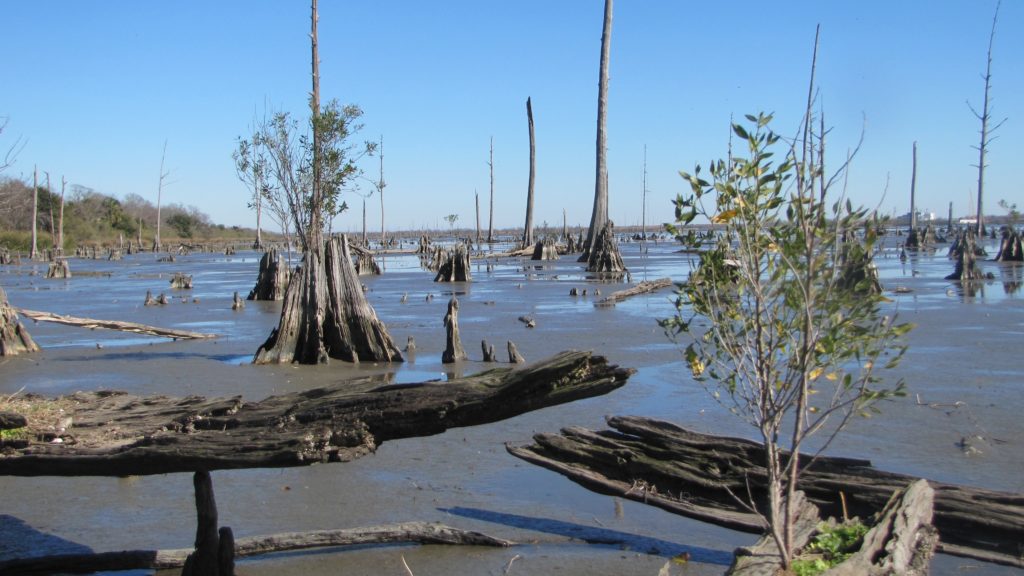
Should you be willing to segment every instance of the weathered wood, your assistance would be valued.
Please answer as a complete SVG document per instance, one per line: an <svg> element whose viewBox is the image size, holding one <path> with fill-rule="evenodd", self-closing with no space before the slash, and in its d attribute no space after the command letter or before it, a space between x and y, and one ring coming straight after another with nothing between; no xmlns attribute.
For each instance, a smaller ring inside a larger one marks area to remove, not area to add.
<svg viewBox="0 0 1024 576"><path fill-rule="evenodd" d="M362 286L352 263L346 235L329 239L323 246L323 261L319 263L320 254L315 250L306 251L306 261L289 282L279 324L256 353L253 360L256 364L279 363L325 363L331 358L351 362L369 361L376 362L400 362L404 359L383 322L378 319L374 310L363 293Z"/></svg>
<svg viewBox="0 0 1024 576"><path fill-rule="evenodd" d="M458 325L458 316L459 304L457 299L453 297L450 300L447 307L447 312L444 318L444 325L446 329L446 348L442 356L442 363L449 364L468 359L466 353L462 345Z"/></svg>
<svg viewBox="0 0 1024 576"><path fill-rule="evenodd" d="M453 247L450 251L445 251L441 262L434 280L436 282L467 282L472 280L471 273L471 261L469 251L465 245L460 242Z"/></svg>
<svg viewBox="0 0 1024 576"><path fill-rule="evenodd" d="M355 259L354 266L358 275L381 275L381 270L379 266L375 261L371 252L365 249L355 250Z"/></svg>
<svg viewBox="0 0 1024 576"><path fill-rule="evenodd" d="M904 489L894 493L864 538L860 549L852 554L850 558L826 572L827 576L849 576L893 574L904 576L926 576L938 541L935 529L932 525L934 492L926 480L918 480Z"/></svg>
<svg viewBox="0 0 1024 576"><path fill-rule="evenodd" d="M528 328L532 328L536 327L536 322L534 318L530 316L521 316L517 318L521 322Z"/></svg>
<svg viewBox="0 0 1024 576"><path fill-rule="evenodd" d="M1003 226L1001 230L1001 235L1000 248L994 260L1004 262L1019 262L1024 261L1024 250L1020 233L1016 230L1009 226Z"/></svg>
<svg viewBox="0 0 1024 576"><path fill-rule="evenodd" d="M155 474L186 471L266 467L287 467L352 460L371 452L383 442L399 438L429 436L451 428L493 422L541 408L607 393L623 385L633 371L608 364L605 358L575 351L565 352L523 369L500 368L446 382L376 386L368 378L269 398L256 402L245 402L242 398L140 397L117 392L82 392L63 398L74 403L65 412L75 420L60 444L33 440L0 459L0 475L113 476Z"/></svg>
<svg viewBox="0 0 1024 576"><path fill-rule="evenodd" d="M557 260L559 256L555 241L551 237L546 237L535 244L533 248L533 253L531 256L531 260L537 261L546 260Z"/></svg>
<svg viewBox="0 0 1024 576"><path fill-rule="evenodd" d="M9 304L5 290L0 286L0 357L11 356L39 351L39 347L19 320L17 311Z"/></svg>
<svg viewBox="0 0 1024 576"><path fill-rule="evenodd" d="M275 301L283 299L289 280L289 270L282 257L276 249L272 247L261 256L256 284L247 296L247 300L254 300Z"/></svg>
<svg viewBox="0 0 1024 576"><path fill-rule="evenodd" d="M481 345L483 356L483 362L497 362L496 352L494 346L488 343L486 339L481 341Z"/></svg>
<svg viewBox="0 0 1024 576"><path fill-rule="evenodd" d="M608 422L613 429L599 432L567 427L558 434L537 434L531 446L507 448L515 456L555 471L597 492L643 501L669 511L738 530L762 532L762 519L739 508L734 496L751 494L757 503L764 502L766 479L762 444L746 439L710 436L687 430L671 423L639 417L611 417ZM934 523L940 535L939 551L1024 568L1018 545L1024 541L1024 495L932 482L936 494ZM865 518L882 509L892 494L917 478L873 469L869 461L821 456L802 475L799 487L826 516L843 516L842 492L849 515ZM643 491L635 489L639 485L651 488Z"/></svg>
<svg viewBox="0 0 1024 576"><path fill-rule="evenodd" d="M951 248L951 254L955 260L955 268L953 273L945 277L946 280L955 280L963 282L967 282L984 279L984 274L979 266L977 266L976 258L977 254L974 235L970 232L963 232Z"/></svg>
<svg viewBox="0 0 1024 576"><path fill-rule="evenodd" d="M516 544L477 532L458 529L437 523L410 522L397 524L371 527L286 533L240 538L234 541L235 556L242 557L315 548L403 543L413 543L439 545L463 545L508 547ZM191 549L172 550L142 550L80 554L70 554L38 556L0 561L0 572L8 576L22 576L61 573L90 573L98 571L141 570L160 570L182 568Z"/></svg>
<svg viewBox="0 0 1024 576"><path fill-rule="evenodd" d="M221 576L219 572L219 556L220 546L217 509L210 474L206 471L196 471L193 476L197 517L197 528L194 551L188 556L182 576Z"/></svg>
<svg viewBox="0 0 1024 576"><path fill-rule="evenodd" d="M193 277L180 272L175 272L170 280L170 285L172 289L189 290L193 289Z"/></svg>
<svg viewBox="0 0 1024 576"><path fill-rule="evenodd" d="M233 295L232 310L240 310L244 309L245 305L245 301L240 298L239 294L236 290Z"/></svg>
<svg viewBox="0 0 1024 576"><path fill-rule="evenodd" d="M618 278L628 273L614 237L614 224L609 220L603 226L597 234L592 244L589 248L589 252L585 251L587 264L586 271L605 277Z"/></svg>
<svg viewBox="0 0 1024 576"><path fill-rule="evenodd" d="M72 277L69 265L67 259L60 257L61 258L56 258L49 263L48 269L45 275L46 279L67 279Z"/></svg>
<svg viewBox="0 0 1024 576"><path fill-rule="evenodd" d="M780 569L780 555L778 546L774 538L770 534L766 534L753 545L736 549L733 562L726 574L730 576L777 576ZM812 503L807 500L803 492L796 491L794 505L797 510L793 534L793 547L795 551L806 545L818 527L820 518L818 508Z"/></svg>
<svg viewBox="0 0 1024 576"><path fill-rule="evenodd" d="M513 364L517 364L526 363L525 359L519 352L516 346L512 341L507 341L507 350L509 358L509 362Z"/></svg>
<svg viewBox="0 0 1024 576"><path fill-rule="evenodd" d="M147 335L177 339L208 339L217 338L216 334L202 333L176 329L151 326L132 322L84 318L53 314L48 312L18 309L22 315L35 321L44 321L91 329L105 329L129 332ZM147 292L147 302L149 297Z"/></svg>
<svg viewBox="0 0 1024 576"><path fill-rule="evenodd" d="M650 281L643 281L628 289L617 291L595 302L594 306L611 306L630 297L638 295L657 291L668 287L673 284L671 278L666 277ZM576 295L571 292L570 295Z"/></svg>

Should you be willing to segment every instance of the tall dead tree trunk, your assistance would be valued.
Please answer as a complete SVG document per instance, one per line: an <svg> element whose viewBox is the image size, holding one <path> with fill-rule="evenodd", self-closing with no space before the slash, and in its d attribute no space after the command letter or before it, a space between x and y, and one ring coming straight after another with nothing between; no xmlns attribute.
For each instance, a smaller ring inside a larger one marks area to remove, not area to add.
<svg viewBox="0 0 1024 576"><path fill-rule="evenodd" d="M529 133L529 147L530 153L528 189L526 217L521 247L526 248L533 245L533 215L535 180L535 134L531 98L528 97L526 105L527 110Z"/></svg>
<svg viewBox="0 0 1024 576"><path fill-rule="evenodd" d="M380 238L381 250L387 249L387 242L385 230L385 210L383 194L385 186L383 155L383 136L381 136L378 148L380 164L380 171L379 180L376 187L380 196L381 218L381 236Z"/></svg>
<svg viewBox="0 0 1024 576"><path fill-rule="evenodd" d="M983 107L980 114L972 108L972 110L981 123L980 133L978 173L977 198L977 221L975 231L975 235L980 238L985 234L983 207L983 200L985 161L987 150L993 138L991 134L1002 125L1005 119L994 126L989 125L991 119L990 102L992 51L999 9L1001 2L997 2L991 29L987 54L987 61L984 79L984 88Z"/></svg>
<svg viewBox="0 0 1024 576"><path fill-rule="evenodd" d="M490 201L489 218L488 235L487 240L489 244L494 242L494 223L493 219L494 213L494 176L493 153L493 135L490 140L490 154L488 163L490 171Z"/></svg>
<svg viewBox="0 0 1024 576"><path fill-rule="evenodd" d="M917 156L917 141L913 143L912 169L910 193L910 207L909 230L907 239L904 245L908 248L916 249L920 247L921 243L917 228L917 221L915 200L916 184Z"/></svg>
<svg viewBox="0 0 1024 576"><path fill-rule="evenodd" d="M63 256L64 238L63 234L64 224L64 204L66 184L67 183L66 178L62 175L58 226L56 248L58 256Z"/></svg>
<svg viewBox="0 0 1024 576"><path fill-rule="evenodd" d="M608 220L608 196L606 154L607 143L606 130L608 79L613 6L613 0L605 0L603 27L600 63L597 125L596 152L595 195L591 220L588 230L583 253L578 261L587 262L598 235L604 227Z"/></svg>
<svg viewBox="0 0 1024 576"><path fill-rule="evenodd" d="M9 356L39 351L39 348L19 320L16 312L9 304L5 291L0 286L0 357Z"/></svg>
<svg viewBox="0 0 1024 576"><path fill-rule="evenodd" d="M161 243L161 222L162 218L161 213L162 188L169 173L164 171L164 165L166 153L167 142L165 139L160 166L160 174L158 184L157 218L155 235L153 247L153 252L160 252L162 248Z"/></svg>
<svg viewBox="0 0 1024 576"><path fill-rule="evenodd" d="M34 166L33 175L33 199L32 222L32 243L30 251L30 259L34 261L38 258L38 200L38 172L37 167Z"/></svg>
<svg viewBox="0 0 1024 576"><path fill-rule="evenodd" d="M481 236L480 217L479 194L474 190L475 201L476 217L476 241L477 249L479 250L481 246Z"/></svg>
<svg viewBox="0 0 1024 576"><path fill-rule="evenodd" d="M311 35L312 87L310 102L312 134L310 167L311 173L309 194L300 199L305 211L293 204L291 216L303 243L304 263L289 281L278 326L254 355L253 363L326 363L330 358L353 362L365 361L382 362L403 360L399 349L365 297L350 255L348 238L344 235L324 241L324 226L327 195L338 193L336 189L325 189L323 147L332 145L329 132L325 138L320 109L319 71L317 25L318 21L317 0L311 0Z"/></svg>

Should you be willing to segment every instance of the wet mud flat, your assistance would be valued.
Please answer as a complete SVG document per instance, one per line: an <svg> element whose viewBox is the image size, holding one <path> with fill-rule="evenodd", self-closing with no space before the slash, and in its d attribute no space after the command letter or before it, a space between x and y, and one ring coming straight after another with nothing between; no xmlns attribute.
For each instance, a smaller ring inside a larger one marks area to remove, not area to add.
<svg viewBox="0 0 1024 576"><path fill-rule="evenodd" d="M526 444L534 434L576 425L603 430L605 415L633 414L662 418L708 433L754 436L692 380L655 320L673 314L670 290L639 296L607 308L593 306L599 289L604 296L627 285L589 281L572 256L542 263L521 259L474 260L473 283L435 284L412 256L387 256L382 277L364 277L368 298L399 344L414 336L418 352L399 366L251 366L246 363L277 322L280 304L249 302L244 310L231 311L232 292L247 293L255 281L259 253L241 252L234 256L195 254L159 264L152 255L135 255L118 262L71 260L72 270L94 273L64 281L45 280L28 266L0 268L0 281L14 306L80 316L128 321L220 334L214 342L178 342L40 323L25 323L44 352L0 363L0 395L23 391L55 396L80 390L115 389L141 394L263 397L371 375L386 383L444 379L486 369L478 343L485 338L500 350L511 339L529 362L565 349L593 350L638 371L624 387L604 396L546 409L489 425L452 430L440 435L384 443L375 454L352 462L290 469L222 471L213 474L221 522L241 536L371 525L412 520L438 521L524 543L509 549L426 546L387 546L282 554L239 562L239 573L404 574L403 558L415 574L654 574L667 564L673 574L720 574L727 568L733 548L753 542L754 536L703 524L630 502L591 493L559 476L507 455L504 443ZM909 336L910 349L897 373L908 381L909 397L884 404L880 416L857 422L830 447L829 454L870 459L879 468L949 482L1024 493L1024 426L1020 385L1024 371L1019 352L1024 320L1020 267L984 262L995 278L971 293L942 279L953 269L942 248L937 253L913 254L904 262L889 248L876 260L894 312L919 326ZM191 547L195 534L190 474L123 478L0 478L0 557L61 551ZM670 243L651 244L644 256L637 242L620 246L634 280L687 277L688 257ZM445 306L452 295L460 299L460 331L471 361L442 366ZM933 574L985 573L1017 574L1021 571L940 555L933 564ZM193 291L170 290L169 277L176 271L194 275ZM163 307L142 307L145 291L166 292L172 302ZM537 327L527 329L518 317L533 316ZM573 287L589 290L586 297L568 295ZM671 561L685 551L687 563Z"/></svg>

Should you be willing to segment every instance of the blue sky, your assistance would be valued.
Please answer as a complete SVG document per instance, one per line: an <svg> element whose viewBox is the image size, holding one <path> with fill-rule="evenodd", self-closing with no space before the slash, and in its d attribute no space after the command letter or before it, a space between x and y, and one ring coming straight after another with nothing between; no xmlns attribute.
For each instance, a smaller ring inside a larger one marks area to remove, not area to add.
<svg viewBox="0 0 1024 576"><path fill-rule="evenodd" d="M863 133L864 141L848 179L852 201L892 214L908 210L912 143L918 141L918 205L945 216L949 201L958 215L973 212L979 124L966 104L982 105L985 58L995 1L983 0L717 2L619 0L615 5L608 118L610 216L619 224L640 224L645 145L647 149L648 223L672 219L671 199L685 188L677 172L725 156L730 115L774 111L776 131L793 134L804 103L815 25L822 24L817 80L828 126L831 163L837 166ZM165 140L171 180L163 201L197 206L219 224L255 226L231 159L237 140L264 110L288 110L305 117L309 83L309 5L303 1L5 1L0 39L0 115L9 118L0 147L20 136L27 142L16 163L3 176L30 178L33 166L115 197L135 193L156 201L161 151ZM537 142L536 225L560 226L564 208L570 224L588 224L593 196L597 80L603 0L426 1L320 1L321 94L364 108L362 139L384 138L385 206L388 228L447 227L443 216L458 213L460 227L473 225L475 191L480 194L481 219L486 228L489 195L488 146L494 138L496 227L523 226L528 176L528 135L524 101L532 97ZM997 214L999 198L1024 205L1024 190L1016 169L1024 153L1020 132L1024 123L1024 1L1006 0L1000 10L993 59L993 117L1008 118L992 145L986 175L986 213ZM338 218L336 231L361 228L361 197L349 196L353 211ZM379 198L369 197L366 208L371 230L379 229ZM375 158L363 166L370 176L379 169Z"/></svg>

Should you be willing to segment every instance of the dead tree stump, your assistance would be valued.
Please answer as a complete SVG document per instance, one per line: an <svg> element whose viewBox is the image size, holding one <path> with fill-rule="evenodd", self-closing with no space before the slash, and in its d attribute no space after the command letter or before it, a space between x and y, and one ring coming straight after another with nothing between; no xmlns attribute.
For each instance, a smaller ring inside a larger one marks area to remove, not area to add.
<svg viewBox="0 0 1024 576"><path fill-rule="evenodd" d="M0 356L10 356L39 351L40 349L20 322L14 308L10 306L5 292L0 286Z"/></svg>
<svg viewBox="0 0 1024 576"><path fill-rule="evenodd" d="M512 341L507 341L507 350L509 358L509 362L515 364L520 364L526 362L525 358L519 353L516 346Z"/></svg>
<svg viewBox="0 0 1024 576"><path fill-rule="evenodd" d="M49 279L67 279L72 277L68 261L64 258L56 258L50 262L45 277Z"/></svg>
<svg viewBox="0 0 1024 576"><path fill-rule="evenodd" d="M587 259L586 271L608 277L620 277L628 273L615 241L614 232L614 224L609 220L595 238Z"/></svg>
<svg viewBox="0 0 1024 576"><path fill-rule="evenodd" d="M466 353L461 343L458 324L458 313L459 305L457 299L453 297L448 303L447 312L444 318L444 324L446 328L446 348L442 356L442 363L449 364L468 359Z"/></svg>
<svg viewBox="0 0 1024 576"><path fill-rule="evenodd" d="M422 235L419 240L417 250L416 248L416 253L422 255L427 255L431 254L432 250L430 238L426 235Z"/></svg>
<svg viewBox="0 0 1024 576"><path fill-rule="evenodd" d="M307 250L304 263L292 277L286 290L279 324L255 354L253 362L257 364L298 362L307 364L328 362L330 358L351 362L369 361L376 362L403 361L401 353L365 296L351 260L347 236L333 237L318 248Z"/></svg>
<svg viewBox="0 0 1024 576"><path fill-rule="evenodd" d="M256 300L275 301L283 299L289 280L289 270L276 248L271 248L261 256L257 280L254 287L247 296L247 300Z"/></svg>
<svg viewBox="0 0 1024 576"><path fill-rule="evenodd" d="M379 266L375 261L372 254L366 250L357 250L354 266L358 275L381 275L381 270Z"/></svg>
<svg viewBox="0 0 1024 576"><path fill-rule="evenodd" d="M170 281L170 285L172 289L176 289L191 290L193 286L192 276L177 271L172 277Z"/></svg>
<svg viewBox="0 0 1024 576"><path fill-rule="evenodd" d="M953 273L945 277L946 280L954 280L964 282L980 280L984 278L984 274L977 265L976 258L975 240L973 234L969 231L961 234L956 244L955 252L953 254L955 261L955 269Z"/></svg>
<svg viewBox="0 0 1024 576"><path fill-rule="evenodd" d="M233 535L230 528L217 528L218 516L210 474L206 471L196 471L193 477L197 515L197 530L194 551L187 557L181 576L234 576L234 554ZM222 542L221 534L227 535L226 542Z"/></svg>
<svg viewBox="0 0 1024 576"><path fill-rule="evenodd" d="M483 362L497 362L496 352L494 346L488 343L486 339L481 341L481 346L483 354Z"/></svg>
<svg viewBox="0 0 1024 576"><path fill-rule="evenodd" d="M1008 226L1003 226L1001 232L1001 238L1000 247L995 260L1002 262L1019 262L1024 261L1024 250L1022 250L1022 242L1020 233L1016 230Z"/></svg>
<svg viewBox="0 0 1024 576"><path fill-rule="evenodd" d="M870 253L851 234L846 237L841 248L841 273L839 283L844 289L860 294L881 294L882 288L877 268L874 264Z"/></svg>
<svg viewBox="0 0 1024 576"><path fill-rule="evenodd" d="M233 297L232 310L239 310L244 309L245 305L245 301L240 298L239 293L235 290Z"/></svg>
<svg viewBox="0 0 1024 576"><path fill-rule="evenodd" d="M469 251L466 246L460 242L450 251L446 251L442 262L434 279L435 282L467 282L472 280L471 275L471 264Z"/></svg>
<svg viewBox="0 0 1024 576"><path fill-rule="evenodd" d="M536 243L531 259L535 261L544 260L557 260L559 256L555 242L549 237L547 237Z"/></svg>

